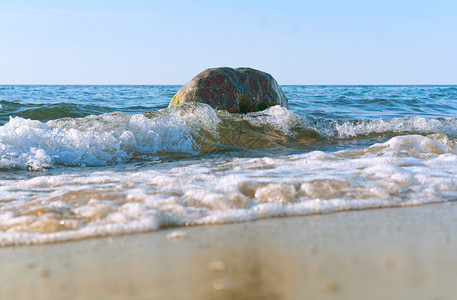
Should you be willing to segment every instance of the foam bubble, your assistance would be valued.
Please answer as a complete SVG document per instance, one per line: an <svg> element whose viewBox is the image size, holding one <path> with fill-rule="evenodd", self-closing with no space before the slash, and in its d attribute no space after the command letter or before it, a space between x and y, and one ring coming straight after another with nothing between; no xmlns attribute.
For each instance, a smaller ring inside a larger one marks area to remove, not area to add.
<svg viewBox="0 0 457 300"><path fill-rule="evenodd" d="M174 231L167 235L168 240L169 239L177 239L187 237L187 234L185 232L181 231Z"/></svg>

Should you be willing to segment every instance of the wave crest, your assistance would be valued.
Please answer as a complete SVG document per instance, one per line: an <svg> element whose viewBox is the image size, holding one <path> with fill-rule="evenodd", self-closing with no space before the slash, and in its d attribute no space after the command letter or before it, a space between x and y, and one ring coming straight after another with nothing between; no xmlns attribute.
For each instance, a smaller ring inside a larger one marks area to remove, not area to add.
<svg viewBox="0 0 457 300"><path fill-rule="evenodd" d="M0 169L15 168L37 170L53 167L57 165L72 166L101 166L123 163L136 159L156 160L163 155L179 154L190 155L204 154L212 151L241 150L280 146L284 148L309 146L316 142L323 143L330 140L363 139L374 137L389 138L396 135L415 134L445 134L451 138L457 137L457 123L455 118L436 119L414 116L402 118L371 120L338 120L318 119L299 115L279 106L275 106L261 112L245 114L232 114L222 111L216 111L208 105L199 103L187 103L148 113L131 115L117 112L89 116L82 118L66 118L44 122L16 117L12 118L4 125L0 127Z"/></svg>

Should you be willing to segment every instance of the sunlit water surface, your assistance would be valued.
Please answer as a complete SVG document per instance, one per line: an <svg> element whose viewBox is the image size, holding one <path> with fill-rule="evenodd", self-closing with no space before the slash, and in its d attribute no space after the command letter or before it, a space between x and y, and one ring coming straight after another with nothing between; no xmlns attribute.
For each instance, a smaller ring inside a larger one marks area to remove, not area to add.
<svg viewBox="0 0 457 300"><path fill-rule="evenodd" d="M217 111L204 104L192 103L167 108L169 101L180 86L0 86L0 245L7 246L63 241L118 234L151 231L169 227L251 221L259 219L372 208L405 206L457 200L457 86L283 86L291 108L272 107L262 112L240 115Z"/></svg>

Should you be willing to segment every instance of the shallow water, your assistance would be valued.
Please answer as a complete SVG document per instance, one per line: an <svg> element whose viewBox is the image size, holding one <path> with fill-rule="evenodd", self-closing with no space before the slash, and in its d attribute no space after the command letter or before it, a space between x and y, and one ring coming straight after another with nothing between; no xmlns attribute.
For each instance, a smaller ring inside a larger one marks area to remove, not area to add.
<svg viewBox="0 0 457 300"><path fill-rule="evenodd" d="M0 245L20 245L61 241L116 234L142 232L173 226L251 221L256 219L383 207L392 207L451 201L457 200L457 86L283 86L284 91L289 100L290 110L274 106L263 112L240 115L217 111L206 105L193 103L167 108L168 103L180 86L0 86Z"/></svg>

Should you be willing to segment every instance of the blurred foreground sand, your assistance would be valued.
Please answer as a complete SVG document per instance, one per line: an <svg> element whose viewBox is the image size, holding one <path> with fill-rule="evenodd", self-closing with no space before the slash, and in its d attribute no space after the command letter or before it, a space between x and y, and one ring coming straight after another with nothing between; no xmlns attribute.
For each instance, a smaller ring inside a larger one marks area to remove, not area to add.
<svg viewBox="0 0 457 300"><path fill-rule="evenodd" d="M334 214L264 220L248 223L173 229L150 233L39 246L0 248L0 299L249 299L457 299L457 206L451 203L414 207L343 212Z"/></svg>

